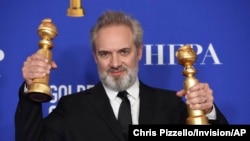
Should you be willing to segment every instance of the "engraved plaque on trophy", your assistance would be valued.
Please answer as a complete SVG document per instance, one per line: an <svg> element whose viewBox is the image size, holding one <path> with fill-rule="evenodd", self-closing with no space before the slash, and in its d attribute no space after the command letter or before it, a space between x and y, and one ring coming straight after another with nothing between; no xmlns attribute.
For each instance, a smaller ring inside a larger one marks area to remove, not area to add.
<svg viewBox="0 0 250 141"><path fill-rule="evenodd" d="M181 47L180 47L176 53L176 57L178 58L178 63L183 66L184 66L183 75L185 76L184 87L185 90L189 89L191 87L199 82L197 78L195 77L196 71L196 70L193 65L195 62L197 58L196 52L192 49L190 45L185 45ZM187 124L192 125L205 125L209 124L209 123L204 111L202 110L192 110L187 104L188 113Z"/></svg>
<svg viewBox="0 0 250 141"><path fill-rule="evenodd" d="M42 55L48 59L49 63L51 63L52 58L52 54L51 50L53 47L54 46L52 41L57 35L57 29L55 25L53 24L51 19L43 19L41 23L38 28L38 33L41 38L41 39L38 44L39 46L39 48L37 52L38 53ZM26 94L31 100L38 102L46 102L52 99L52 96L51 91L49 85L49 77L51 77L47 74L45 77L41 78L33 79L32 84L29 86L28 91Z"/></svg>

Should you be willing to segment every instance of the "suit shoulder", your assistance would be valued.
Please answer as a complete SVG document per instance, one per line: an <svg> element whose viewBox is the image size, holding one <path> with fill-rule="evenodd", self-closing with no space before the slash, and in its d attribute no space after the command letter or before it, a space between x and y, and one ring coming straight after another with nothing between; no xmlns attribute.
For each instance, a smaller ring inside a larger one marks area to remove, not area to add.
<svg viewBox="0 0 250 141"><path fill-rule="evenodd" d="M73 100L76 101L74 100L79 100L80 99L86 95L88 95L89 94L87 90L82 91L78 92L77 92L66 95L61 97L60 100L71 100L69 101Z"/></svg>
<svg viewBox="0 0 250 141"><path fill-rule="evenodd" d="M174 98L178 99L180 98L176 95L176 91L167 89L158 88L154 88L155 92L155 94L159 96L160 97Z"/></svg>
<svg viewBox="0 0 250 141"><path fill-rule="evenodd" d="M151 92L151 93L164 94L176 94L176 91L174 90L160 88L147 85L142 83L141 86L141 90L145 90Z"/></svg>
<svg viewBox="0 0 250 141"><path fill-rule="evenodd" d="M69 101L75 100L73 101L77 100L75 101L82 99L86 99L83 97L89 97L87 96L92 95L96 93L97 92L96 90L100 88L98 87L101 87L99 83L95 85L95 86L85 90L69 94L62 97L61 96L61 100L71 100Z"/></svg>

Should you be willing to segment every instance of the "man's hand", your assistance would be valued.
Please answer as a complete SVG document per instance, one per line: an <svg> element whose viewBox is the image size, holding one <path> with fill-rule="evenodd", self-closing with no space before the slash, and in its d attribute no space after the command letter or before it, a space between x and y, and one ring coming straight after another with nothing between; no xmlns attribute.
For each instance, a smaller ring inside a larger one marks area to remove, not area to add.
<svg viewBox="0 0 250 141"><path fill-rule="evenodd" d="M204 110L206 113L207 114L212 111L213 105L213 99L214 101L213 92L212 90L207 83L198 83L196 84L187 90L187 93L185 90L181 90L177 92L177 96L181 97L184 96L185 96L186 100L186 104L190 105L190 108L196 110Z"/></svg>
<svg viewBox="0 0 250 141"><path fill-rule="evenodd" d="M23 77L25 80L27 85L29 86L32 82L33 79L37 78L41 78L45 76L50 73L50 70L53 69L57 68L57 65L53 60L50 64L48 60L43 56L37 53L34 54L28 57L27 58L23 65L22 69L22 73Z"/></svg>

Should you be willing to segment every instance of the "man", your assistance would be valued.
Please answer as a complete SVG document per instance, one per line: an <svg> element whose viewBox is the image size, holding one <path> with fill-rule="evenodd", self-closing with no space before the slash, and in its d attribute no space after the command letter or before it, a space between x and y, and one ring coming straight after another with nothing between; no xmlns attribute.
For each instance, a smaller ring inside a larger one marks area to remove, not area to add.
<svg viewBox="0 0 250 141"><path fill-rule="evenodd" d="M187 91L187 93L183 90L177 92L150 87L143 83L138 77L138 63L142 57L143 45L142 41L143 31L138 21L122 12L111 11L107 11L98 19L97 23L91 30L91 40L93 48L93 55L98 68L98 72L100 80L94 87L87 90L70 95L62 97L57 106L47 117L43 119L42 110L42 105L32 101L25 97L25 93L34 78L40 78L50 73L50 70L57 67L55 62L50 63L42 56L36 53L28 57L23 66L22 73L25 80L19 91L19 101L15 117L16 137L17 141L88 141L98 141L102 140L109 141L126 141L127 135L123 136L123 132L119 123L119 108L122 100L117 96L118 92L125 91L128 93L128 97L132 114L132 124L185 124L188 117L186 103L193 109L204 110L211 124L228 124L226 119L213 102L214 99L212 90L207 83L198 83ZM185 94L186 104L181 100Z"/></svg>

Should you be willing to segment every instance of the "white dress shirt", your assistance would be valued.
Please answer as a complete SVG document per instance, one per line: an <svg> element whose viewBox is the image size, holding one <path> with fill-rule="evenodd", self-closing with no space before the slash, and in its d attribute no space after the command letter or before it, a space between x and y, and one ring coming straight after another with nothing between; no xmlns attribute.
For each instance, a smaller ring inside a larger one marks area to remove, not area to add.
<svg viewBox="0 0 250 141"><path fill-rule="evenodd" d="M135 83L129 88L126 90L128 93L128 98L130 101L131 106L132 122L133 125L137 125L138 124L139 114L139 107L140 103L139 94L139 80L137 79ZM117 91L113 91L108 88L104 86L106 92L108 96L112 107L115 115L118 120L118 113L120 105L122 101L119 97L117 97L118 92Z"/></svg>

